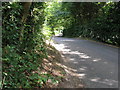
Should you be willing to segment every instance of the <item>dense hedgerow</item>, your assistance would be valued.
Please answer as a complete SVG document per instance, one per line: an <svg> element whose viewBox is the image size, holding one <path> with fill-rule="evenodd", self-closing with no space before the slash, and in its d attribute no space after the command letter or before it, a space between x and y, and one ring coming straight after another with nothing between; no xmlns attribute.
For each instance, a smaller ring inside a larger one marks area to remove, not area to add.
<svg viewBox="0 0 120 90"><path fill-rule="evenodd" d="M63 30L63 34L64 36L77 37L82 37L94 39L98 41L100 41L116 45L120 45L119 40L120 34L119 36L120 24L120 2L115 2L117 3L112 2L110 3L72 3L70 7L68 7L68 11L71 12L71 17L75 18L74 19L74 20L69 27L65 26L67 27Z"/></svg>
<svg viewBox="0 0 120 90"><path fill-rule="evenodd" d="M3 15L2 22L3 26L2 27L2 40L3 56L2 54L3 61L2 59L3 65L3 73L2 75L3 79L2 88L22 88L41 87L46 82L47 78L41 76L37 71L38 67L42 67L41 63L43 58L47 57L46 48L44 37L45 37L41 32L42 25L44 21L44 16L43 11L44 8L43 3L32 3L32 4L29 10L28 15L26 19L26 22L24 23L21 22L22 17L24 8L23 9L23 4L25 3L19 2L3 2L2 5L2 17ZM22 38L22 40L20 40L21 27L24 27L24 35Z"/></svg>

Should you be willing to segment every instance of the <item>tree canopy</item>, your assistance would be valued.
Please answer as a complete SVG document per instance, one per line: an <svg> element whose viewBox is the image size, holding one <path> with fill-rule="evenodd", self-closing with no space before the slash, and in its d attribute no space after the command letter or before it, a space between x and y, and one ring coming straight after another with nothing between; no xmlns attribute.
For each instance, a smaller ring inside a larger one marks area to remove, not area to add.
<svg viewBox="0 0 120 90"><path fill-rule="evenodd" d="M39 87L43 87L43 85L47 80L47 79L51 77L50 75L46 75L46 77L39 75L38 73L34 73L34 71L40 67L42 68L42 61L47 55L46 48L47 46L45 41L50 38L50 36L57 32L63 31L63 36L70 37L80 37L87 38L107 43L116 45L120 45L119 39L120 35L119 33L120 27L120 2L3 2L2 5L2 41L3 57L2 55L3 61L3 78L2 87L5 88L24 88Z"/></svg>
<svg viewBox="0 0 120 90"><path fill-rule="evenodd" d="M118 42L119 36L119 32L118 32L120 28L119 29L119 24L118 22L120 21L118 18L120 17L119 13L120 7L119 8L120 3L118 2L88 2L90 3L84 2L70 2L58 3L52 2L52 3L49 7L49 9L46 8L50 14L51 16L47 15L50 17L47 20L47 22L52 28L53 26L52 30L53 30L58 27L59 29L63 29L63 34L64 36L77 37L91 38L92 39L104 42L116 45L119 45L119 40ZM62 27L64 28L59 28Z"/></svg>

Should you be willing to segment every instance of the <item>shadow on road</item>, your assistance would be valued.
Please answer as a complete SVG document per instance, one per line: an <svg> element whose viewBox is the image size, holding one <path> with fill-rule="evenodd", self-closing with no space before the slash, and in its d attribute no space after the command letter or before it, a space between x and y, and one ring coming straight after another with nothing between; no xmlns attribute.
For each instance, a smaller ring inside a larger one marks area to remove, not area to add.
<svg viewBox="0 0 120 90"><path fill-rule="evenodd" d="M92 88L117 88L118 86L118 81L113 79L112 78L114 74L114 67L113 65L113 70L109 71L109 70L106 72L104 68L108 68L109 69L110 66L108 65L109 63L100 58L97 58L87 54L88 53L82 52L85 50L81 51L80 51L79 47L70 45L70 43L73 44L75 43L75 40L73 39L69 39L65 38L67 39L59 39L59 43L54 43L53 45L57 50L61 52L61 54L64 59L63 64L57 63L58 65L63 67L65 70L68 76L67 76L66 80L69 81L69 85L71 82L71 85L68 87L72 87L72 85L73 83L74 85L76 81L76 83L75 87L76 86L83 86L84 83L85 87ZM75 81L70 81L71 79L69 78L76 78ZM81 82L83 83L81 84L80 84ZM108 75L110 76L105 76ZM73 87L75 88L74 86Z"/></svg>

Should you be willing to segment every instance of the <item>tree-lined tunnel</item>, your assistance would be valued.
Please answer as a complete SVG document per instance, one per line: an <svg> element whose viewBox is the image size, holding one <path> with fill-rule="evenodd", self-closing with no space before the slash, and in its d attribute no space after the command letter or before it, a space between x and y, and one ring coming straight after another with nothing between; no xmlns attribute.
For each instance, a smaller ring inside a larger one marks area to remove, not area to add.
<svg viewBox="0 0 120 90"><path fill-rule="evenodd" d="M2 66L2 76L3 78L1 84L1 88L38 88L51 87L59 85L59 83L63 83L65 85L62 79L65 78L66 73L72 73L73 76L84 77L85 82L88 87L104 87L117 87L117 49L105 45L92 42L84 39L90 39L99 42L105 43L116 46L116 47L120 45L119 39L120 35L119 33L120 27L120 2L114 2L110 1L106 2L60 2L56 0L53 2L33 2L30 0L32 2L2 2L2 6L0 10L2 10ZM50 46L47 42L48 41L50 42L54 35L59 35L63 37L55 37L54 41L56 41L59 43L57 47L59 47L62 51L63 57L60 58L60 54L58 53L54 47ZM67 70L66 70L67 66L63 65L62 60L65 56L69 63L66 62L65 64L69 64ZM75 88L75 85L71 86L73 84L72 79L73 80L70 76L70 86ZM59 64L55 63L55 62L60 60ZM74 39L75 36L79 39ZM54 71L55 68L59 70ZM76 72L70 72L74 70ZM56 65L59 67L54 67ZM79 80L78 78L74 80ZM64 68L66 71L63 71ZM69 37L71 38L64 38Z"/></svg>

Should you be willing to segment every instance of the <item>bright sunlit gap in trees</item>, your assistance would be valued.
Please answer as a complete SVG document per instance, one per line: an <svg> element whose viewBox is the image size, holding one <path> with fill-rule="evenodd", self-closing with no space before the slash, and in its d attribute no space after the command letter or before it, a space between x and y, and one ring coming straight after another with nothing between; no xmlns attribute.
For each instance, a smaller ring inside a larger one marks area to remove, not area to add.
<svg viewBox="0 0 120 90"><path fill-rule="evenodd" d="M44 12L45 16L44 26L43 28L43 32L48 38L52 35L58 35L60 34L64 36L73 37L82 37L94 39L104 42L113 44L118 45L118 40L119 36L118 32L119 30L117 22L119 15L114 13L119 13L119 8L116 8L120 5L116 3L111 1L105 2L92 2L88 3L82 2L74 3L76 2L59 2L55 1L57 2L45 2L44 6L45 6ZM90 8L92 9L89 9ZM114 32L116 33L113 33Z"/></svg>
<svg viewBox="0 0 120 90"><path fill-rule="evenodd" d="M62 7L62 4L64 4L58 1L56 2L45 2L45 5L46 7L44 11L45 11L45 20L43 26L43 33L48 36L48 38L52 35L62 35L62 32L66 24L67 26L68 23L69 15L68 13L70 12L63 10L66 9ZM67 16L68 18L66 18Z"/></svg>

